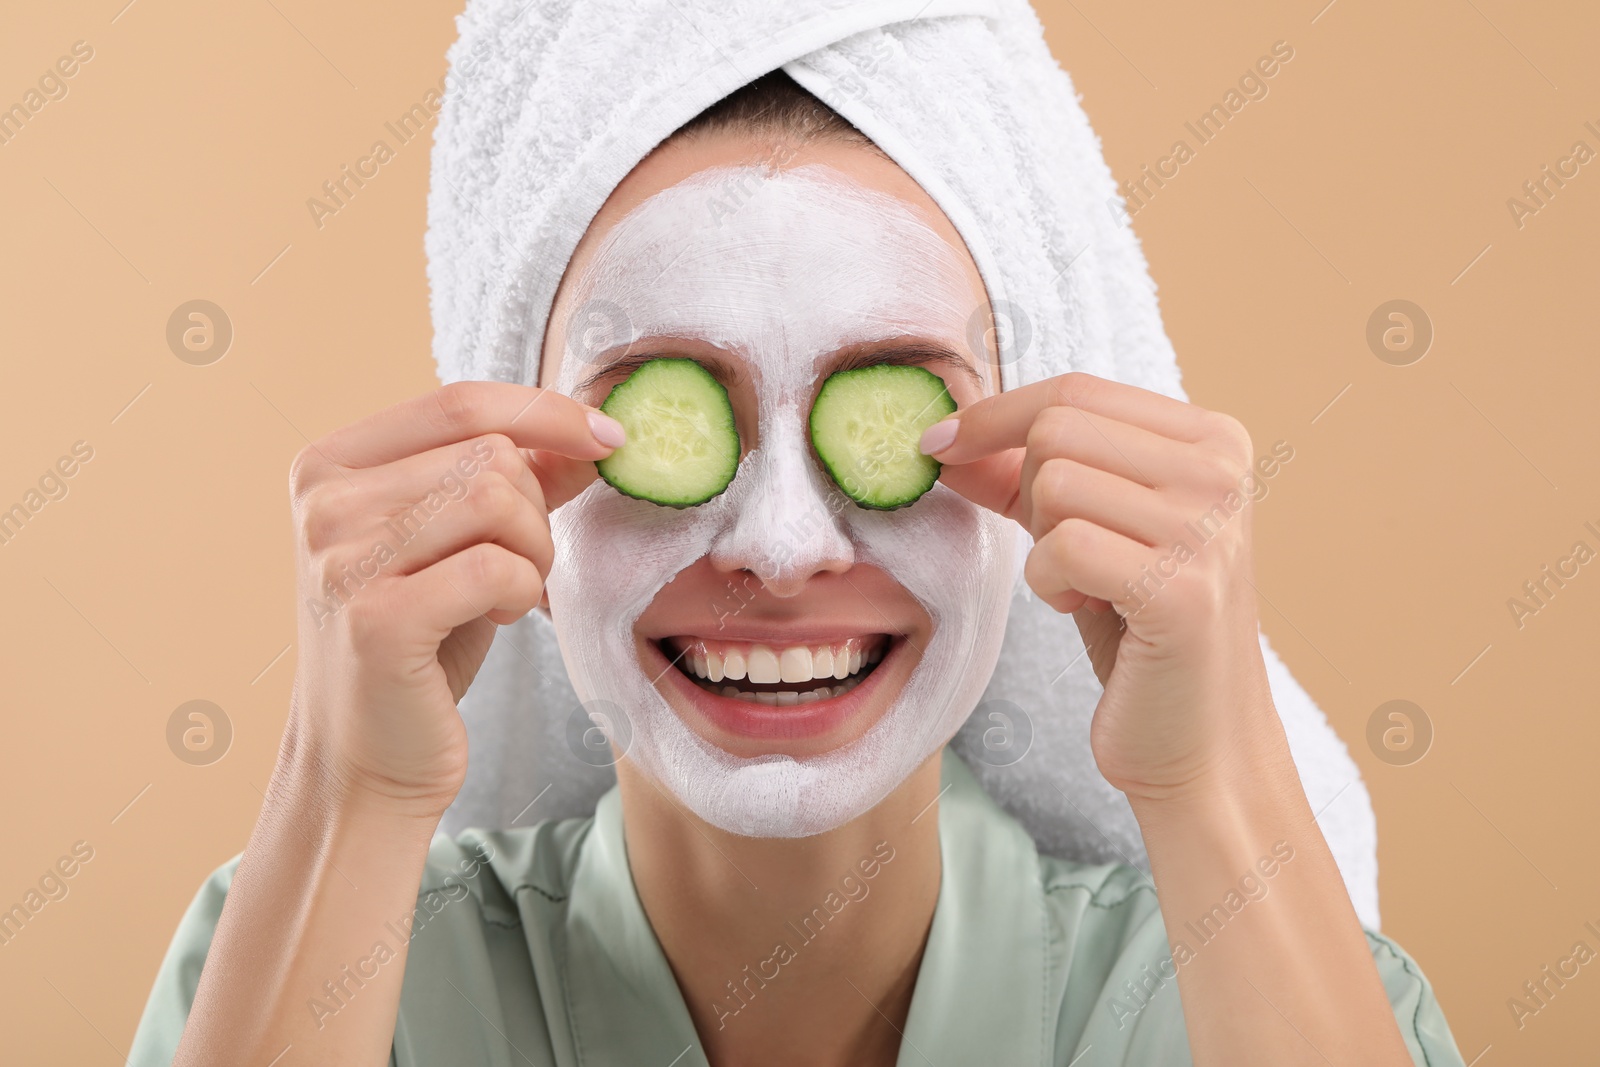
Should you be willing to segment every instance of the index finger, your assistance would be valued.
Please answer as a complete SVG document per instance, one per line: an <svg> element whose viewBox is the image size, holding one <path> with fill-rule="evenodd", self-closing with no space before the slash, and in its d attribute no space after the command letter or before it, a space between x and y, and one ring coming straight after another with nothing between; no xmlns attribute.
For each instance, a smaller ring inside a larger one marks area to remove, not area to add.
<svg viewBox="0 0 1600 1067"><path fill-rule="evenodd" d="M494 432L506 435L519 447L536 449L580 460L593 460L605 457L624 441L622 427L608 416L555 391L505 382L461 381L399 403L331 433L319 443L318 450L327 460L349 468L371 467ZM608 433L615 429L610 443L597 437L597 432Z"/></svg>
<svg viewBox="0 0 1600 1067"><path fill-rule="evenodd" d="M1072 372L985 398L934 425L924 435L925 442L935 430L953 422L958 426L954 441L947 448L932 453L943 464L961 464L1027 444L1028 434L1040 413L1051 406L1072 406L1180 441L1196 442L1205 438L1205 410L1153 391L1080 372Z"/></svg>

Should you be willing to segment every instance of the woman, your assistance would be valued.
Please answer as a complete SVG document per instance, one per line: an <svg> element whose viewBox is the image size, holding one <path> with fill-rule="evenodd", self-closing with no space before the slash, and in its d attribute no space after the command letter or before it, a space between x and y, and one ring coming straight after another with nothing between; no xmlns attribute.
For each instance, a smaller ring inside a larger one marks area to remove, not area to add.
<svg viewBox="0 0 1600 1067"><path fill-rule="evenodd" d="M732 43L706 38L740 88L687 123L645 94L640 110L676 133L609 156L587 140L549 150L582 162L576 244L555 273L530 261L497 292L499 321L462 323L461 250L429 235L441 345L494 337L487 372L336 431L302 452L292 473L303 608L293 707L268 799L246 851L202 888L159 975L131 1059L143 1063L1021 1064L1461 1063L1429 984L1400 948L1360 925L1301 787L1269 690L1258 641L1247 514L1224 526L1157 586L1138 583L1184 528L1251 475L1255 450L1238 421L1150 390L1087 373L1025 374L1011 338L969 344L973 313L991 314L1004 267L978 239L994 212L960 215L950 186L937 199L877 143L779 73L746 78L865 27L895 27L908 54L950 33L1038 34L1025 5L998 5L988 28L972 13L822 0ZM1154 879L1126 864L1088 865L1042 856L946 746L990 681L1018 568L1029 589L1079 626L1105 693L1094 714L1093 757L1136 814ZM457 708L497 632L537 607L550 612L568 673L616 753L618 781L591 817L434 837L467 772L466 731ZM614 386L659 357L693 360L727 389L738 439L737 472L726 490L695 507L665 508L599 481L595 464L628 446L623 427L597 409ZM958 409L920 441L944 465L933 491L894 512L858 508L812 450L807 419L831 374L881 364L923 367L939 377ZM496 112L514 97L492 63L454 87L508 141L523 126ZM466 20L454 64L523 18L524 7L484 4ZM436 183L434 195L476 209L490 232L529 228ZM460 146L469 118L447 111L434 163ZM666 23L713 7L638 6ZM575 34L543 11L528 34ZM1077 306L1082 340L1104 308Z"/></svg>

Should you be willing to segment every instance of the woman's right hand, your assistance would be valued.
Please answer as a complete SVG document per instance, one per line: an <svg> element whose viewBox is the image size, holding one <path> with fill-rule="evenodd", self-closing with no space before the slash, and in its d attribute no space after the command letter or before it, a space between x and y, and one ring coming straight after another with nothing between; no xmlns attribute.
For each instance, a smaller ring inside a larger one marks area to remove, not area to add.
<svg viewBox="0 0 1600 1067"><path fill-rule="evenodd" d="M326 799L351 800L432 819L443 813L464 780L467 756L466 732L456 706L487 655L497 625L515 621L540 604L553 553L548 515L595 479L594 463L622 442L622 427L612 419L557 392L507 383L462 381L396 405L328 435L299 452L290 474L297 562L299 660L280 764L292 782L313 784Z"/></svg>

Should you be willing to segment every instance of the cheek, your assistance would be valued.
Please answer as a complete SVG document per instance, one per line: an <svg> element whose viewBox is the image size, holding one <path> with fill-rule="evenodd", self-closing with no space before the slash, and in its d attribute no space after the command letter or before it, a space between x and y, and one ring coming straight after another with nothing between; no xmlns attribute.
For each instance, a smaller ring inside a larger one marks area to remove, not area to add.
<svg viewBox="0 0 1600 1067"><path fill-rule="evenodd" d="M680 512L624 496L598 480L550 517L556 555L547 584L557 631L582 641L631 642L631 627L666 581L704 555L719 520L712 505Z"/></svg>
<svg viewBox="0 0 1600 1067"><path fill-rule="evenodd" d="M923 605L937 626L988 624L994 620L995 603L1008 604L1015 542L1008 529L1009 521L975 505L943 485L937 485L907 512L878 513L862 511L851 519L862 560L881 567Z"/></svg>

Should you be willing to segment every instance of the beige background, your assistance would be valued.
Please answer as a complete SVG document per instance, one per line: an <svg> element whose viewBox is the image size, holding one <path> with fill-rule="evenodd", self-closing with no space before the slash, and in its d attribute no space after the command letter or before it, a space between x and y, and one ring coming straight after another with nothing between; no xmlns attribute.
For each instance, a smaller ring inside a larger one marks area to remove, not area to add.
<svg viewBox="0 0 1600 1067"><path fill-rule="evenodd" d="M1468 1059L1486 1065L1594 1062L1600 965L1586 967L1519 1031L1505 1002L1581 939L1600 950L1600 860L1595 844L1600 562L1588 565L1519 630L1506 601L1581 539L1600 550L1594 399L1600 380L1593 328L1600 162L1589 163L1519 229L1506 200L1600 127L1599 14L1593 4L1524 5L1505 0L1167 5L1051 0L1040 7L1119 178L1154 163L1280 39L1295 58L1136 215L1193 401L1240 416L1262 449L1282 437L1296 450L1256 513L1262 619L1273 642L1361 760L1379 815L1384 927L1423 962ZM0 152L6 251L0 262L0 331L7 363L0 431L0 509L19 501L77 440L94 455L0 552L6 694L0 789L8 827L0 862L0 909L17 902L78 840L95 855L0 954L0 1041L8 1063L120 1063L171 929L204 875L243 846L273 760L295 665L286 468L306 440L433 384L422 239L430 134L404 146L345 208L316 227L305 202L441 79L458 0L403 6L277 0L221 5L185 0L8 5L0 38L0 107L19 100L80 39L95 54ZM1380 362L1364 339L1369 314L1395 297L1420 304L1437 332L1427 356L1409 367ZM174 308L200 297L221 305L237 331L227 356L209 367L181 363L164 338ZM1364 740L1372 711L1394 697L1416 701L1436 730L1427 758L1406 767L1381 762ZM214 700L234 724L231 750L209 767L180 762L165 740L171 712L190 699Z"/></svg>

